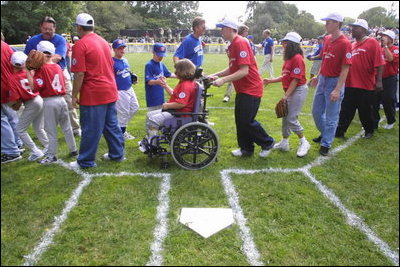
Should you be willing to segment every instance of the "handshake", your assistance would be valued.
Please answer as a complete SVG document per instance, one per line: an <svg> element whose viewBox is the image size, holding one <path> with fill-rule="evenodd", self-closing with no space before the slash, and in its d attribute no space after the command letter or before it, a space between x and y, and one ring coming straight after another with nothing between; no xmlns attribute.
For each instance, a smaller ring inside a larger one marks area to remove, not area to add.
<svg viewBox="0 0 400 267"><path fill-rule="evenodd" d="M311 55L307 55L306 58L311 61L313 60Z"/></svg>

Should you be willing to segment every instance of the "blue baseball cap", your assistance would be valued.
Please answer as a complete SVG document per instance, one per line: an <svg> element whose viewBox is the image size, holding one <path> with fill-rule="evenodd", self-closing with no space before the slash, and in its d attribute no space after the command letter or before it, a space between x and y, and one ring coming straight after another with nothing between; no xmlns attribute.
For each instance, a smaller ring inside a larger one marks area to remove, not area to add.
<svg viewBox="0 0 400 267"><path fill-rule="evenodd" d="M153 52L155 52L157 56L165 57L167 52L167 49L165 44L161 43L155 43L153 47Z"/></svg>
<svg viewBox="0 0 400 267"><path fill-rule="evenodd" d="M247 39L253 39L255 38L251 35L249 35L248 34Z"/></svg>
<svg viewBox="0 0 400 267"><path fill-rule="evenodd" d="M117 39L113 41L112 48L114 49L124 46L122 47L126 47L127 46L125 42L124 41L120 39Z"/></svg>

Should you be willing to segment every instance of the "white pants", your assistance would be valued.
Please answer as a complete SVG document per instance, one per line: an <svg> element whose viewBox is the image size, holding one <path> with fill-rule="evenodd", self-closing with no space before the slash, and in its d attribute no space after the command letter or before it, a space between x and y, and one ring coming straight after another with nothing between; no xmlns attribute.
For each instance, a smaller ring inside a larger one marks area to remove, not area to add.
<svg viewBox="0 0 400 267"><path fill-rule="evenodd" d="M72 86L71 77L66 67L63 71L64 76L65 80L66 93L64 97L66 101L69 113L71 127L72 127L73 132L77 132L80 130L80 126L78 116L76 110L72 105Z"/></svg>
<svg viewBox="0 0 400 267"><path fill-rule="evenodd" d="M262 65L259 70L260 77L265 71L266 70L268 70L269 73L271 78L274 78L274 72L273 67L271 61L271 54L266 54L268 55L265 55L264 61Z"/></svg>
<svg viewBox="0 0 400 267"><path fill-rule="evenodd" d="M118 116L119 127L125 127L129 124L128 123L136 113L139 109L139 104L135 93L133 89L131 88L132 89L124 90L118 90L119 98L116 103L116 107Z"/></svg>
<svg viewBox="0 0 400 267"><path fill-rule="evenodd" d="M147 113L146 128L146 130L149 134L149 131L153 130L157 130L162 126L164 125L165 120L175 117L170 113L168 112L162 112L162 110L160 109L158 110L151 111Z"/></svg>

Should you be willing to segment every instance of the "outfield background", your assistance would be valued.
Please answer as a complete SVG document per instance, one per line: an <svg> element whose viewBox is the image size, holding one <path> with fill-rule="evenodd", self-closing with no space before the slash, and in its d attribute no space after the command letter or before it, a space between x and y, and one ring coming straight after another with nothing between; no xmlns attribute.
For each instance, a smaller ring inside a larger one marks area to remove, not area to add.
<svg viewBox="0 0 400 267"><path fill-rule="evenodd" d="M149 53L127 54L132 69L141 79L135 90L142 108L128 126L128 131L138 139L126 142L126 161L119 163L101 161L101 155L107 152L106 143L102 139L97 156L98 168L84 170L87 174L128 172L133 173L159 173L170 174L171 180L169 193L168 231L162 246L163 265L249 265L243 252L239 226L236 224L206 240L177 222L181 207L230 207L221 180L221 171L227 169L244 169L258 170L268 168L300 168L312 162L319 157L318 146L314 144L306 158L296 158L298 143L296 135L290 138L291 152L273 151L268 158L262 159L257 156L242 159L232 157L230 151L237 148L233 111L234 101L221 103L226 86L221 88L211 87L210 92L215 95L209 99L210 121L215 123L214 128L219 135L221 146L218 162L203 170L197 171L181 170L170 157L170 169L159 170L160 160L150 160L137 149L137 141L145 135L144 65L151 57ZM260 255L260 260L267 265L393 265L393 261L386 256L358 229L348 224L342 213L301 173L279 173L260 172L253 174L232 174L231 179L240 198L240 204ZM151 256L151 245L157 222L156 216L161 179L136 175L117 176L117 175L95 177L83 191L76 205L71 211L55 236L53 241L35 263L39 265L145 265ZM379 129L376 135L370 140L359 139L324 163L311 169L311 173L337 196L345 207L359 216L398 256L399 240L399 131L397 123L393 130ZM44 234L51 231L55 217L60 215L72 193L85 177L58 165L41 166L37 163L27 161L27 151L22 161L1 165L1 265L20 265L26 263L24 256L31 254ZM273 108L283 93L279 83L266 87L257 119L276 140L280 140L281 121L275 117ZM310 140L318 135L311 114L311 108L314 91L311 87L300 120L305 129L305 135ZM227 57L223 54L205 54L204 67L206 75L227 67ZM74 160L68 156L66 144L60 131L59 140L59 158L67 163ZM356 117L345 136L352 137L361 132L361 126ZM277 55L274 63L275 73L279 74L283 59ZM172 54L163 59L168 68L173 71ZM335 139L334 148L346 144L347 140ZM169 83L173 87L178 81L170 78ZM262 56L257 56L258 66L262 61ZM307 70L311 69L308 60Z"/></svg>

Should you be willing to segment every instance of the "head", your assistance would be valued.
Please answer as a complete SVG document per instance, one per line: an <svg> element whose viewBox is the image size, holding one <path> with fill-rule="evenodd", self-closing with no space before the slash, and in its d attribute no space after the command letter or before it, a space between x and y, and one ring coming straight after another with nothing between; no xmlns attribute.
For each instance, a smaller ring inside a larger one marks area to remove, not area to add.
<svg viewBox="0 0 400 267"><path fill-rule="evenodd" d="M197 17L193 20L192 25L192 27L194 35L199 36L197 37L204 35L206 31L205 20L201 17Z"/></svg>
<svg viewBox="0 0 400 267"><path fill-rule="evenodd" d="M266 38L270 37L271 35L271 33L269 29L265 29L263 32L263 37Z"/></svg>
<svg viewBox="0 0 400 267"><path fill-rule="evenodd" d="M24 53L20 51L18 51L13 53L10 60L11 64L14 68L14 69L18 71L24 69L25 67L25 63L27 59L27 55Z"/></svg>
<svg viewBox="0 0 400 267"><path fill-rule="evenodd" d="M332 13L331 13L326 17L321 19L321 20L326 22L325 27L328 34L331 34L336 32L340 30L343 24L344 17L340 14L336 12Z"/></svg>
<svg viewBox="0 0 400 267"><path fill-rule="evenodd" d="M155 60L157 62L161 62L163 59L167 54L167 48L165 44L161 43L155 43L153 47L153 60Z"/></svg>
<svg viewBox="0 0 400 267"><path fill-rule="evenodd" d="M250 35L248 35L247 38L250 42L253 42L254 38L254 36Z"/></svg>
<svg viewBox="0 0 400 267"><path fill-rule="evenodd" d="M224 19L224 20L217 24L216 23L216 27L221 28L221 34L224 40L231 41L236 37L238 31L238 27L236 23L235 22L228 19Z"/></svg>
<svg viewBox="0 0 400 267"><path fill-rule="evenodd" d="M124 56L125 52L126 44L123 40L119 39L117 39L113 41L112 47L114 51L115 57L120 59Z"/></svg>
<svg viewBox="0 0 400 267"><path fill-rule="evenodd" d="M79 37L78 36L74 36L72 40L73 43L77 43L75 42L79 40Z"/></svg>
<svg viewBox="0 0 400 267"><path fill-rule="evenodd" d="M387 45L392 45L394 43L395 37L396 36L394 32L390 30L386 30L386 31L380 33L382 45L385 41Z"/></svg>
<svg viewBox="0 0 400 267"><path fill-rule="evenodd" d="M238 27L238 34L244 37L247 37L249 34L249 27L245 25L242 25Z"/></svg>
<svg viewBox="0 0 400 267"><path fill-rule="evenodd" d="M352 36L357 40L359 40L368 34L368 30L369 30L367 21L366 21L362 19L357 19L356 22L349 24L351 27Z"/></svg>
<svg viewBox="0 0 400 267"><path fill-rule="evenodd" d="M322 35L320 36L318 36L317 40L318 38L318 44L322 44L324 41L324 36Z"/></svg>
<svg viewBox="0 0 400 267"><path fill-rule="evenodd" d="M194 80L195 76L196 66L188 59L180 59L175 65L175 74L179 80L180 79L181 81L188 80Z"/></svg>
<svg viewBox="0 0 400 267"><path fill-rule="evenodd" d="M51 58L55 53L55 49L56 51L54 44L48 41L40 41L37 46L37 51L43 52L47 57L47 62L51 62Z"/></svg>
<svg viewBox="0 0 400 267"><path fill-rule="evenodd" d="M284 51L284 60L286 60L290 59L297 54L299 54L303 55L303 51L300 46L301 44L302 38L298 33L294 32L290 32L286 34L286 36L281 40Z"/></svg>
<svg viewBox="0 0 400 267"><path fill-rule="evenodd" d="M76 18L76 22L72 25L76 26L76 29L79 37L81 37L88 33L93 32L94 30L94 20L92 16L86 13L80 13Z"/></svg>
<svg viewBox="0 0 400 267"><path fill-rule="evenodd" d="M42 34L43 39L46 40L50 40L54 37L56 29L56 21L51 17L47 16L43 18L40 23L40 30Z"/></svg>

